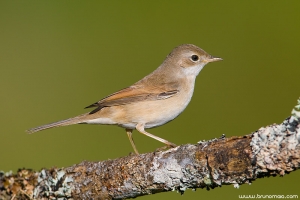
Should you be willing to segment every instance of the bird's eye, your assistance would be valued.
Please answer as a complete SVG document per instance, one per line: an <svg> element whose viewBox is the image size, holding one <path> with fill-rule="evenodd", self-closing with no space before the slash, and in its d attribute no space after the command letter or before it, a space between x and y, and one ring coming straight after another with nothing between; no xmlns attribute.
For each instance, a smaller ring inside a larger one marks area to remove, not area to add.
<svg viewBox="0 0 300 200"><path fill-rule="evenodd" d="M200 58L196 55L192 55L191 57L192 61L198 61L199 59Z"/></svg>

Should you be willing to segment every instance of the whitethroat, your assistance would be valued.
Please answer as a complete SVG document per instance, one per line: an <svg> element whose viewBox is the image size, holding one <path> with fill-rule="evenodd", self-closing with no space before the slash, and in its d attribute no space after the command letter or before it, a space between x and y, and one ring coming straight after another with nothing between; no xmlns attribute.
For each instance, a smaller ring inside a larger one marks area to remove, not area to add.
<svg viewBox="0 0 300 200"><path fill-rule="evenodd" d="M131 144L136 154L139 153L134 143L132 135L132 131L136 129L141 133L159 141L171 147L175 147L176 145L166 140L146 132L145 129L156 127L165 124L178 116L188 105L192 97L194 89L196 77L206 64L212 62L223 60L218 57L213 57L197 46L190 44L184 44L173 49L160 66L154 71L139 81L128 87L112 94L104 98L99 101L88 106L85 108L96 108L90 112L71 118L37 127L27 130L28 133L32 133L46 129L62 126L77 124L97 124L116 125L125 128Z"/></svg>

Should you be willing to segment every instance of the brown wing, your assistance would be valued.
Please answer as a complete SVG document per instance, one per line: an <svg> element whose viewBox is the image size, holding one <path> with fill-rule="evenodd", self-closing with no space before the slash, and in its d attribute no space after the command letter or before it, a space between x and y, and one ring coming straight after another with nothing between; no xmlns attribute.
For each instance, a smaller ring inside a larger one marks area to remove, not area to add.
<svg viewBox="0 0 300 200"><path fill-rule="evenodd" d="M151 90L146 90L142 88L132 86L121 90L106 97L97 102L86 107L87 108L96 107L98 107L89 113L92 114L102 109L103 107L107 107L119 105L129 104L134 102L143 101L160 100L169 98L175 95L180 91L178 90L163 91L161 88L151 88Z"/></svg>

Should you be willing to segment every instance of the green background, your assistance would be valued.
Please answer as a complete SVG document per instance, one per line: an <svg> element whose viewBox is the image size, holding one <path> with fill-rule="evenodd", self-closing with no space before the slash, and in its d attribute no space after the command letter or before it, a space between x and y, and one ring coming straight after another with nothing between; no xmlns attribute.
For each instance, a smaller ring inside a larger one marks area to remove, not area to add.
<svg viewBox="0 0 300 200"><path fill-rule="evenodd" d="M129 154L132 150L124 129L112 126L78 125L48 130L31 135L25 133L25 129L70 117L86 112L83 108L108 95L137 81L158 67L165 57L174 47L184 43L191 43L201 47L210 54L222 57L223 61L207 65L198 77L193 98L186 110L175 120L161 127L148 131L177 144L194 143L200 140L218 137L225 133L227 137L249 134L261 127L275 123L280 123L289 115L299 96L299 59L300 1L183 1L0 1L0 52L1 130L0 134L1 148L0 169L4 171L15 170L22 167L38 170L44 167L66 167L84 160L95 161L118 158ZM182 196L174 192L164 193L142 197L140 199L238 199L238 194L299 194L299 182L300 172L296 171L281 178L268 178L256 180L252 185L242 185L238 190L229 185L208 192L204 190L188 191ZM140 152L150 152L163 145L158 142L134 131L134 139Z"/></svg>

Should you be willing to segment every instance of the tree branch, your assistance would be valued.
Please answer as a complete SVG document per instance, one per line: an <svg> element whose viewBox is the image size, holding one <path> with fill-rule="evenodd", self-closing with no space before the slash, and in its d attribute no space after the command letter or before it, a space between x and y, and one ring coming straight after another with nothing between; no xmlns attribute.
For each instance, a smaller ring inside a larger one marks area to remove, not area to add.
<svg viewBox="0 0 300 200"><path fill-rule="evenodd" d="M28 169L21 169L15 174L0 172L0 199L51 199L55 198L70 199L125 199L144 195L176 190L182 193L188 188L212 188L227 184L234 184L237 188L240 184L249 183L259 178L278 174L282 176L300 167L300 98L298 104L293 110L291 116L278 125L274 124L256 131L249 135L227 138L223 137L207 141L201 141L196 144L186 144L164 151L158 151L140 155L135 155L98 162L90 162L86 161L66 168L43 169L39 173Z"/></svg>

